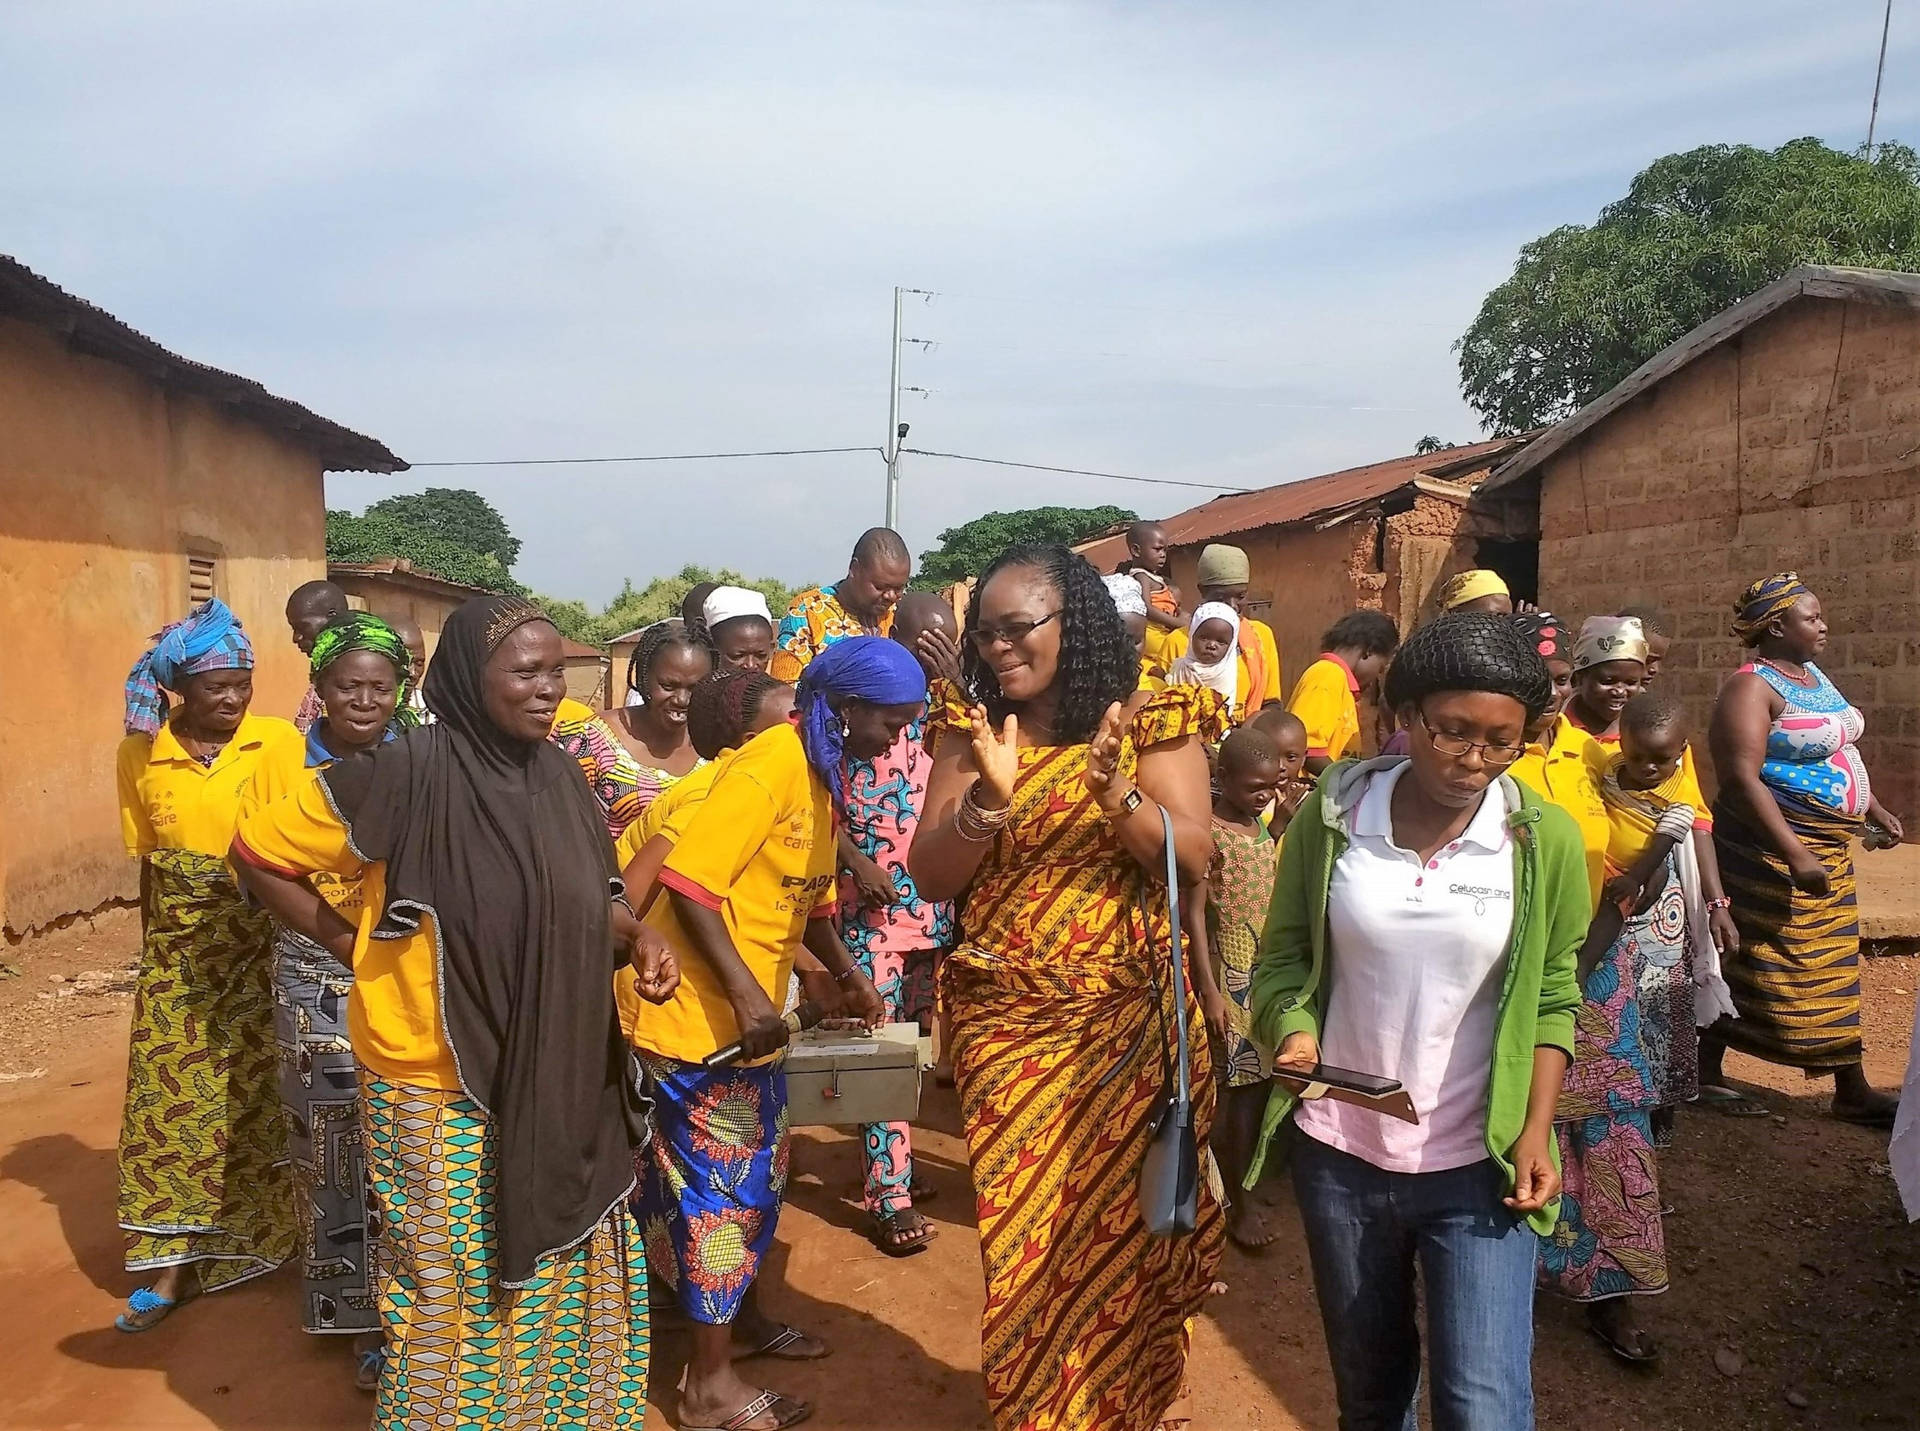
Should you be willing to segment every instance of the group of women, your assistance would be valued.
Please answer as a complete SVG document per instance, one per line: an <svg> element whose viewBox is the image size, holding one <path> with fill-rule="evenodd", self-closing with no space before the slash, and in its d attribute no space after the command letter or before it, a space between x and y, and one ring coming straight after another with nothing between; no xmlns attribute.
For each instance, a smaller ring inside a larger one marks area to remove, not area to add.
<svg viewBox="0 0 1920 1431"><path fill-rule="evenodd" d="M651 1269L693 1329L679 1425L761 1431L803 1420L810 1408L740 1376L742 1352L824 1353L751 1302L787 1175L781 1007L795 972L814 1000L872 1022L881 998L828 922L850 762L877 758L925 711L932 772L907 864L924 898L957 901L958 933L940 974L986 1266L981 1361L995 1425L1142 1428L1180 1424L1190 1328L1217 1276L1226 1225L1217 1189L1203 1178L1188 1233L1150 1233L1137 1191L1162 1101L1175 1006L1168 880L1200 880L1212 854L1208 750L1225 734L1227 702L1205 683L1142 689L1138 648L1107 581L1062 547L1019 547L982 573L963 627L960 700L934 702L911 650L880 635L849 636L812 657L791 693L762 673L772 620L725 597L647 634L633 660L639 704L599 715L565 701L560 636L535 605L507 597L474 600L450 616L424 681L428 723L409 721L407 655L389 626L358 613L319 633L310 660L323 715L308 734L249 710L251 645L218 601L162 635L130 677L120 782L129 848L142 858L145 936L120 1163L129 1270L156 1270L120 1320L142 1331L189 1299L304 1254L306 1326L362 1334L376 1424L628 1426L643 1418ZM1291 1122L1290 1154L1345 1425L1410 1425L1421 1373L1413 1284L1424 1278L1436 1426L1530 1425L1532 1290L1654 1291L1644 1226L1593 1210L1629 1163L1653 1178L1654 1112L1686 1097L1696 961L1674 953L1671 892L1716 849L1727 881L1680 914L1720 934L1734 1018L1707 1029L1699 1056L1713 1090L1726 1043L1839 1077L1836 1113L1866 1120L1886 1111L1859 1075L1857 953L1847 837L1866 819L1898 838L1856 758L1860 721L1814 664L1826 637L1814 596L1785 576L1745 593L1736 629L1755 654L1725 691L1710 737L1721 802L1694 801L1687 751L1649 763L1592 753L1621 736L1620 665L1652 666L1644 626L1602 625L1570 645L1549 615L1454 609L1416 630L1383 677L1405 753L1330 764L1289 827L1252 984L1253 1031L1284 1075L1327 1064L1397 1078L1419 1123L1276 1084L1260 1142ZM1650 827L1632 869L1665 858L1659 889L1619 885L1616 809ZM1665 1048L1622 1051L1623 997L1669 1021ZM1206 1039L1192 1041L1195 1128L1204 1148L1215 1102ZM1605 900L1620 922L1584 979L1579 958ZM1629 1325L1597 1322L1623 1356L1647 1350Z"/></svg>

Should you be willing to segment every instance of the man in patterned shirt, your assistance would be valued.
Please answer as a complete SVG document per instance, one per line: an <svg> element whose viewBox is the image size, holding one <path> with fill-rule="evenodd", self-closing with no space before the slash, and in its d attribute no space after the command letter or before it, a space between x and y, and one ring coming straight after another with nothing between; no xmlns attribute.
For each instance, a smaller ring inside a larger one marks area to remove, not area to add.
<svg viewBox="0 0 1920 1431"><path fill-rule="evenodd" d="M855 546L846 577L832 585L813 588L797 594L779 626L770 673L777 680L795 683L811 660L830 645L848 637L866 635L886 636L891 633L894 608L911 578L911 556L900 534L886 528L873 528L862 534Z"/></svg>

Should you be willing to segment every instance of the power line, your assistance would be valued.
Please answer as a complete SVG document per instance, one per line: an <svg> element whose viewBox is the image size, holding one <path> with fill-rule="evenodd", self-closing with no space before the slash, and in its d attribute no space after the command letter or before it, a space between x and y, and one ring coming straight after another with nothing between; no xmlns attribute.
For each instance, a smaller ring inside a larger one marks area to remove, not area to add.
<svg viewBox="0 0 1920 1431"><path fill-rule="evenodd" d="M1227 493L1243 493L1253 489L1202 482L1146 477L961 454L917 449L901 448L907 453L944 459L1072 475L1080 475L1150 485L1199 489Z"/></svg>
<svg viewBox="0 0 1920 1431"><path fill-rule="evenodd" d="M422 461L408 464L413 468L488 467L552 465L591 465L648 462L692 461L880 452L876 446L855 446L800 449L591 457Z"/></svg>

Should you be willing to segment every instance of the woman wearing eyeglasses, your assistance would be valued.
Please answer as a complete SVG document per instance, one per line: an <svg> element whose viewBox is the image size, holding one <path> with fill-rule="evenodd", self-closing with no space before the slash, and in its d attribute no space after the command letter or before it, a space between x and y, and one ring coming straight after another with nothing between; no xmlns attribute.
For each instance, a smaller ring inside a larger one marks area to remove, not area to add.
<svg viewBox="0 0 1920 1431"><path fill-rule="evenodd" d="M1412 1426L1421 1373L1416 1306L1425 1301L1435 1431L1531 1428L1532 1298L1540 1235L1552 1231L1560 1186L1552 1117L1573 1046L1577 952L1591 909L1580 833L1570 817L1503 773L1524 751L1526 730L1554 698L1546 663L1506 615L1445 614L1412 634L1386 676L1386 698L1408 734L1408 755L1333 765L1290 823L1252 990L1256 1040L1277 1048L1276 1074L1325 1065L1399 1080L1420 1116L1416 1125L1329 1098L1296 1103L1288 1084L1276 1084L1263 1129L1262 1147L1290 1112L1297 1124L1292 1173L1308 1240L1343 1427Z"/></svg>
<svg viewBox="0 0 1920 1431"><path fill-rule="evenodd" d="M979 705L947 718L908 866L924 898L964 898L960 944L941 969L973 1173L987 1289L982 1360L996 1426L1144 1431L1170 1417L1184 1377L1188 1322L1201 1307L1219 1262L1224 1224L1220 1205L1202 1189L1197 1231L1183 1238L1150 1238L1140 1217L1137 1189L1173 1017L1198 1025L1197 1004L1175 1010L1171 999L1163 808L1172 818L1177 863L1185 879L1200 879L1211 855L1209 774L1202 742L1224 734L1224 705L1215 691L1191 686L1139 693L1137 661L1115 605L1094 567L1060 546L1013 548L983 574L968 616L964 676ZM1204 1038L1193 1041L1195 1126L1204 1138L1214 1098Z"/></svg>

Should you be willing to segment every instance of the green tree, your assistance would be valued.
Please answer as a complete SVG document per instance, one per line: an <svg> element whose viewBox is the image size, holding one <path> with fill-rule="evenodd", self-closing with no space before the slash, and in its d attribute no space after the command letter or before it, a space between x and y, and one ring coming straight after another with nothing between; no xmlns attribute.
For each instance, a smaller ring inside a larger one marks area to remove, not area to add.
<svg viewBox="0 0 1920 1431"><path fill-rule="evenodd" d="M465 550L494 556L503 572L512 570L522 547L498 511L477 493L466 489L429 488L420 493L396 495L371 504L366 513L369 518L382 517L402 522Z"/></svg>
<svg viewBox="0 0 1920 1431"><path fill-rule="evenodd" d="M1435 435L1427 434L1418 439L1414 445L1413 452L1417 455L1428 455L1450 449L1459 444L1444 441Z"/></svg>
<svg viewBox="0 0 1920 1431"><path fill-rule="evenodd" d="M1080 508L1050 506L1006 512L992 512L938 534L939 547L922 553L914 585L931 589L976 576L1007 547L1025 543L1076 543L1113 526L1138 520L1134 512L1115 506Z"/></svg>
<svg viewBox="0 0 1920 1431"><path fill-rule="evenodd" d="M1490 293L1457 346L1464 395L1493 433L1515 433L1556 421L1607 391L1647 359L1700 323L1803 263L1902 269L1920 268L1920 156L1903 144L1880 144L1871 160L1803 137L1770 152L1745 145L1711 145L1661 158L1637 176L1625 197L1603 209L1594 225L1565 225L1524 246L1511 276Z"/></svg>
<svg viewBox="0 0 1920 1431"><path fill-rule="evenodd" d="M443 535L388 515L355 515L348 511L329 510L326 519L326 554L329 562L366 563L397 557L409 559L418 570L445 580L503 593L526 594L526 589L515 581L494 552L473 550L446 539Z"/></svg>
<svg viewBox="0 0 1920 1431"><path fill-rule="evenodd" d="M777 622L792 597L792 590L776 579L747 577L730 569L713 570L690 564L671 576L655 577L638 589L629 578L620 593L596 616L585 603L546 597L536 598L565 636L589 644L602 645L619 635L679 614L682 601L693 586L708 581L754 589L765 595Z"/></svg>

